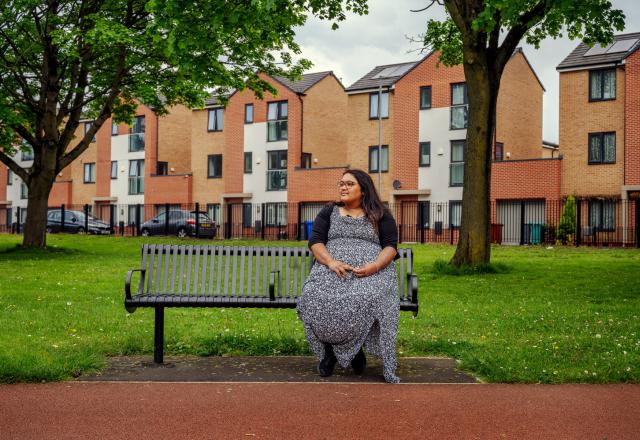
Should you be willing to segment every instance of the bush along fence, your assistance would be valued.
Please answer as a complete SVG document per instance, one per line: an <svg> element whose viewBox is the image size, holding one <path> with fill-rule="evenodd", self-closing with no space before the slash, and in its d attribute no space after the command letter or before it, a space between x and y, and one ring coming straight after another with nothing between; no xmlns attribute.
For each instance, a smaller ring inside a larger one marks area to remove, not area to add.
<svg viewBox="0 0 640 440"><path fill-rule="evenodd" d="M106 204L53 206L49 208L47 228L48 232L115 234L125 236L170 235L225 239L307 240L313 221L326 202L309 203L265 203L259 204L241 203L219 204ZM565 200L499 200L491 203L491 243L515 245L556 244L610 246L640 247L640 204L638 200L602 199L576 199L570 197ZM456 201L439 203L427 201L406 201L388 205L398 224L399 241L405 243L457 243L459 232L462 204ZM21 233L26 216L26 207L0 207L0 232Z"/></svg>

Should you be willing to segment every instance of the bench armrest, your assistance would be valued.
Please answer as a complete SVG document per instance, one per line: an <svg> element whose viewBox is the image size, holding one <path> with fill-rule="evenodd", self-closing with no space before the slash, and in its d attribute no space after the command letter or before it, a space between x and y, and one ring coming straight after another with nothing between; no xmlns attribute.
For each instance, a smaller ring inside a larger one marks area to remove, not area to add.
<svg viewBox="0 0 640 440"><path fill-rule="evenodd" d="M125 285L125 295L126 299L132 299L131 290L131 285L132 277L134 272L141 272L141 278L139 283L138 292L140 292L142 287L144 283L146 271L145 269L134 269L128 271L126 276Z"/></svg>
<svg viewBox="0 0 640 440"><path fill-rule="evenodd" d="M411 274L407 274L407 279L410 297L412 303L414 304L418 304L418 277L416 274L412 273ZM413 314L417 314L417 312Z"/></svg>

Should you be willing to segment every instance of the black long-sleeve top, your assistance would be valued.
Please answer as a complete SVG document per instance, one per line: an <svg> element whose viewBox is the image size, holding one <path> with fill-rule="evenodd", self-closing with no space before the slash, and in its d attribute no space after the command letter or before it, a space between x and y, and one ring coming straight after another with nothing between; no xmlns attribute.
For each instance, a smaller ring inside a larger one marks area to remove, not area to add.
<svg viewBox="0 0 640 440"><path fill-rule="evenodd" d="M322 209L317 216L313 224L311 235L308 244L309 247L317 243L327 244L331 215L335 204L329 204ZM396 222L392 215L386 210L378 224L378 232L381 248L392 247L397 250L397 246L398 238ZM397 254L394 259L400 258Z"/></svg>

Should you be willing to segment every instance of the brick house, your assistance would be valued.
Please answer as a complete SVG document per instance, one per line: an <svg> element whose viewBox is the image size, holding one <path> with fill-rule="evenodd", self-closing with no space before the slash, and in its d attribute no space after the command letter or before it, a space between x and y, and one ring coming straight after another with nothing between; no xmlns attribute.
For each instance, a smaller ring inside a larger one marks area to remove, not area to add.
<svg viewBox="0 0 640 440"><path fill-rule="evenodd" d="M613 43L605 47L598 45L590 48L584 43L579 44L557 67L560 78L560 143L564 155L561 192L563 196L575 195L579 200L580 222L586 239L622 242L629 241L628 230L635 222L635 202L629 202L630 198L637 197L640 187L640 53L640 32L615 36Z"/></svg>

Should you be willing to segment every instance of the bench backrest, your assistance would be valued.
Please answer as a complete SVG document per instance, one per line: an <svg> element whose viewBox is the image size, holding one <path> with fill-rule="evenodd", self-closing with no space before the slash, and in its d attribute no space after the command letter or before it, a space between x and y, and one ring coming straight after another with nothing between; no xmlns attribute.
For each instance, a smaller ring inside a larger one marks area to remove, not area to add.
<svg viewBox="0 0 640 440"><path fill-rule="evenodd" d="M146 295L167 294L179 296L259 297L269 297L269 283L275 279L275 298L292 298L299 297L304 282L314 261L312 253L307 247L277 247L170 245L143 245L141 268L146 270L145 285L140 287L139 292ZM399 248L398 252L400 257L397 261L399 296L401 300L408 301L410 297L407 275L412 273L413 256L411 248Z"/></svg>

